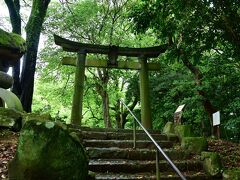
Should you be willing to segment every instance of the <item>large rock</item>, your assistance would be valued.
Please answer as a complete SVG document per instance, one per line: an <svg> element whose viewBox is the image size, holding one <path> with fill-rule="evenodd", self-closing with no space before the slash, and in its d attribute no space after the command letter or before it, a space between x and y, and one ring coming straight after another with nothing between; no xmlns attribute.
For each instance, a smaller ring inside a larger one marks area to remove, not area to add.
<svg viewBox="0 0 240 180"><path fill-rule="evenodd" d="M67 131L65 126L59 123L55 123L50 121L37 121L31 120L26 122L21 132L17 149L16 154L14 158L9 164L9 179L24 180L65 180L69 179L74 180L83 180L87 179L88 171L88 160L86 156L85 152L80 142L73 136L69 135L68 131Z"/></svg>
<svg viewBox="0 0 240 180"><path fill-rule="evenodd" d="M13 78L9 75L8 74L1 71L0 72L0 88L2 88L7 89L11 87L13 83Z"/></svg>

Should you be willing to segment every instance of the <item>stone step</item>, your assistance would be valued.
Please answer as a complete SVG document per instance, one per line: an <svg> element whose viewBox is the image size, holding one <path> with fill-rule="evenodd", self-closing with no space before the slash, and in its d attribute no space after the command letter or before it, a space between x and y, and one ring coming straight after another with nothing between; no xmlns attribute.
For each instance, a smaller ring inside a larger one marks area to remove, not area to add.
<svg viewBox="0 0 240 180"><path fill-rule="evenodd" d="M156 167L155 161L156 155L156 151L155 147L143 130L137 130L136 137L137 140L136 149L133 149L133 130L91 128L85 127L77 128L72 126L70 129L77 134L82 141L87 153L89 157L89 170L96 174L95 179L109 180L113 179L118 180L125 180L127 179L132 180L143 179L150 180L148 179L156 180L156 174L155 176ZM163 149L164 151L184 175L187 179L202 180L222 179L218 177L211 177L206 175L203 171L202 163L198 158L174 145L179 139L175 136L168 137L155 130L151 130L150 132L152 136ZM161 180L164 179L169 180L180 179L178 175L174 172L172 168L160 154L160 160L159 164L160 168Z"/></svg>
<svg viewBox="0 0 240 180"><path fill-rule="evenodd" d="M140 149L124 148L126 149L118 148L104 148L90 147L86 147L86 150L89 157L89 159L120 159L139 160L155 160L156 156L156 151L153 149ZM171 160L182 160L191 158L191 155L181 150L169 149L164 149L165 153L168 155ZM160 160L162 160L164 159L160 154Z"/></svg>
<svg viewBox="0 0 240 180"><path fill-rule="evenodd" d="M104 132L86 131L78 131L80 132L76 132L80 139L90 139L107 140L114 140L112 139L121 140L132 140L133 138L133 133L129 133L111 132ZM161 134L151 134L155 141L167 141L168 139L169 138L165 135ZM142 133L136 133L136 139L139 140L149 140L149 138L146 134Z"/></svg>
<svg viewBox="0 0 240 180"><path fill-rule="evenodd" d="M83 140L83 145L86 147L93 147L106 148L110 147L127 148L132 148L133 146L133 140L123 140L125 141L119 140L102 140L90 139L86 139L88 140ZM136 142L136 148L143 148L154 149L155 147L155 146L152 141L144 140L140 140ZM169 141L158 141L157 143L163 148L172 148L173 146L173 142Z"/></svg>
<svg viewBox="0 0 240 180"><path fill-rule="evenodd" d="M154 173L156 170L156 162L154 161L135 160L119 159L97 159L95 160L90 160L89 163L89 170L95 172L111 172L120 173L118 172L125 173L134 173L149 172ZM174 163L178 168L181 171L200 171L202 168L202 162L199 161L189 160L186 161L184 160L180 161L174 161ZM165 160L161 160L160 162L159 160L159 167L161 172L174 172L171 166Z"/></svg>
<svg viewBox="0 0 240 180"><path fill-rule="evenodd" d="M145 180L156 180L156 176L155 173L95 173L95 179L98 180L140 180L138 179ZM199 172L193 171L189 171L187 172L183 172L183 174L186 178L188 180L218 180L223 179L220 177L213 177L207 176L204 172L200 171ZM160 179L163 180L180 180L180 177L175 173L165 172L161 172L160 175Z"/></svg>
<svg viewBox="0 0 240 180"><path fill-rule="evenodd" d="M88 131L93 132L91 131L98 132L112 132L127 133L132 133L133 131L133 129L122 129L106 128L92 128L84 126L81 126L69 124L68 127L70 129L75 130ZM159 130L155 130L151 129L147 131L150 133L155 134L161 134L161 131ZM137 129L136 132L141 133L145 132L141 129Z"/></svg>

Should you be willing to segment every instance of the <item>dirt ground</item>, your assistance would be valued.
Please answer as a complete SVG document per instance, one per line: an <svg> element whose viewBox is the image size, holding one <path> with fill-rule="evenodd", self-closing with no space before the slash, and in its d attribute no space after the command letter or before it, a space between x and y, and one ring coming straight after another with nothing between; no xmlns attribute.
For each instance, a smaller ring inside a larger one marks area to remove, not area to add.
<svg viewBox="0 0 240 180"><path fill-rule="evenodd" d="M240 167L240 144L222 140L209 140L209 151L219 152L221 157L222 163L225 168L233 168ZM8 162L14 157L17 145L19 134L5 130L0 129L0 179L6 179L7 177L8 172L7 167Z"/></svg>

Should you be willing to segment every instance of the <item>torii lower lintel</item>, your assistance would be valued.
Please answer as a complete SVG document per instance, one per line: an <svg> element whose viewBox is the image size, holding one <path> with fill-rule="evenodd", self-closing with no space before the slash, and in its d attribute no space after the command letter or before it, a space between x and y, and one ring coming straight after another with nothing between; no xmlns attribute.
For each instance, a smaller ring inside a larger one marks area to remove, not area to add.
<svg viewBox="0 0 240 180"><path fill-rule="evenodd" d="M141 69L141 65L139 62L125 61L117 61L119 62L115 65L113 65L109 64L107 60L100 60L90 59L86 59L85 63L85 67L89 67L106 68L110 68L130 70L139 70ZM62 62L63 66L64 65L76 66L77 64L78 59L74 57L63 57ZM147 63L148 70L151 71L156 71L161 69L161 65L158 63Z"/></svg>

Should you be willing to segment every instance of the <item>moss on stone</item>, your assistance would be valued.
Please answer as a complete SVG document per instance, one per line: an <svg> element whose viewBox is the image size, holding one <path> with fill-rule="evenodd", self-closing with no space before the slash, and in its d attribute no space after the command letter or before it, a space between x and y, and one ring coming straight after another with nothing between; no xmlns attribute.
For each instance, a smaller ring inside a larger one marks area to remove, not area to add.
<svg viewBox="0 0 240 180"><path fill-rule="evenodd" d="M11 128L15 131L19 131L21 129L22 123L22 113L13 109L6 108L0 107L0 126L2 127L6 127Z"/></svg>
<svg viewBox="0 0 240 180"><path fill-rule="evenodd" d="M198 154L202 152L202 151L206 151L208 146L207 140L203 137L183 137L181 143L181 147L187 151L191 153L196 153Z"/></svg>
<svg viewBox="0 0 240 180"><path fill-rule="evenodd" d="M28 121L35 120L37 120L41 122L51 121L53 120L50 114L46 113L45 114L35 113L24 113L23 116L23 121L24 123Z"/></svg>
<svg viewBox="0 0 240 180"><path fill-rule="evenodd" d="M20 51L22 53L24 53L26 50L26 45L25 41L20 35L13 33L9 33L1 29L0 30L0 47L8 48L12 49L16 49Z"/></svg>
<svg viewBox="0 0 240 180"><path fill-rule="evenodd" d="M95 180L96 173L91 171L89 171L88 174L88 180Z"/></svg>
<svg viewBox="0 0 240 180"><path fill-rule="evenodd" d="M201 153L201 160L203 160L203 167L206 173L207 172L209 175L214 176L219 175L221 173L222 167L222 166L219 154L215 152L207 152L205 151Z"/></svg>
<svg viewBox="0 0 240 180"><path fill-rule="evenodd" d="M224 171L223 174L223 180L240 180L240 168L236 168L234 169L229 169Z"/></svg>
<svg viewBox="0 0 240 180"><path fill-rule="evenodd" d="M194 134L192 130L190 125L176 125L174 129L176 134L179 138L181 140L183 139L181 138L188 137L194 137Z"/></svg>
<svg viewBox="0 0 240 180"><path fill-rule="evenodd" d="M163 129L163 134L175 134L175 132L174 127L175 127L173 122L167 122Z"/></svg>
<svg viewBox="0 0 240 180"><path fill-rule="evenodd" d="M88 171L88 159L86 155L82 145L69 135L68 131L62 128L58 123L54 123L54 126L50 128L46 127L46 123L52 124L54 122L35 120L30 120L32 121L27 121L21 131L18 145L16 155L9 165L9 178L21 180L38 180L43 179L47 180L58 179L70 179L74 180L83 179L87 179Z"/></svg>

